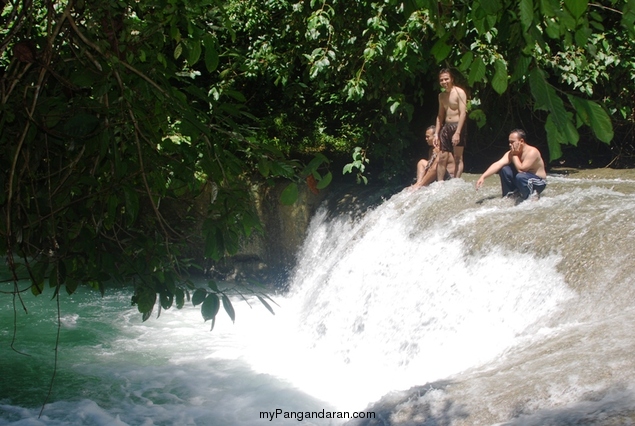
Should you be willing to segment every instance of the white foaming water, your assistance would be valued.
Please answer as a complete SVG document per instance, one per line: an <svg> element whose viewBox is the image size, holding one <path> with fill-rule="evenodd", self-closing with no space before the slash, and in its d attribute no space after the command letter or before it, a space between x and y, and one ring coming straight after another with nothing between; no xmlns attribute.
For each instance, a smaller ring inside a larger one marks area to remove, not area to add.
<svg viewBox="0 0 635 426"><path fill-rule="evenodd" d="M241 425L272 424L261 417L260 412L272 412L277 409L296 412L330 410L332 406L308 394L271 374L257 372L247 363L245 355L252 343L245 340L259 332L275 332L275 319L256 301L251 301L253 309L235 299L238 320L235 327L226 316L220 316L215 330L210 334L209 323L204 324L199 309L189 306L181 310L165 310L159 319L153 318L142 324L138 311L129 307L129 293L114 291L103 300L93 293L80 292L63 302L62 310L80 310L73 324L62 323L62 342L60 346L60 359L53 395L39 418L39 403L44 399L52 371L51 358L53 326L49 317L43 318L45 306L33 307L33 330L48 326L47 337L30 343L18 338L17 348L29 354L28 358L3 348L3 362L0 366L4 386L12 385L20 388L20 392L34 400L35 407L8 402L4 390L0 402L0 425L219 425ZM34 359L46 366L39 374L30 370L28 366ZM299 420L278 418L275 424L297 424ZM24 371L10 371L10 365L24 362Z"/></svg>
<svg viewBox="0 0 635 426"><path fill-rule="evenodd" d="M288 325L284 333L270 337L272 351L264 357L262 350L249 362L261 371L274 371L310 393L343 409L354 407L359 409L393 389L401 389L443 378L487 361L514 344L526 328L557 310L560 303L574 296L556 269L559 259L557 254L541 259L523 253L505 253L500 248L482 256L468 256L462 241L448 237L446 228L432 226L420 233L419 210L410 205L413 195L405 192L397 195L358 221L346 217L328 218L329 212L323 208L315 216L292 281L292 292L283 302L294 311L283 321Z"/></svg>

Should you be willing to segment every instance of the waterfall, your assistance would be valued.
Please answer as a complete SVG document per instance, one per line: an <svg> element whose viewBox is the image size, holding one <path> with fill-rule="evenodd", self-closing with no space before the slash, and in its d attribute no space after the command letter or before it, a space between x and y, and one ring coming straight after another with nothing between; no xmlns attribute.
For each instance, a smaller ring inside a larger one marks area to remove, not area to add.
<svg viewBox="0 0 635 426"><path fill-rule="evenodd" d="M41 402L49 390L58 314L49 297L25 298L30 314L17 313L15 352L10 349L14 314L10 298L1 298L0 315L0 424L85 425L232 425L274 424L343 425L346 420L264 418L262 412L372 411L378 416L372 421L352 420L349 425L373 424L470 426L474 425L549 426L635 424L635 243L635 172L595 171L565 176L551 175L542 199L518 204L500 198L498 184L491 178L479 192L474 189L475 176L470 175L415 191L403 190L365 208L350 196L327 199L312 219L285 293L271 294L274 316L255 299L235 299L236 322L221 313L211 334L198 308L171 309L143 323L125 290L109 290L105 298L84 289L61 299L61 336L57 374L51 397L40 419Z"/></svg>
<svg viewBox="0 0 635 426"><path fill-rule="evenodd" d="M307 391L337 406L350 407L377 400L394 390L405 392L400 403L427 392L427 398L441 398L432 390L452 384L452 392L444 390L443 400L455 403L458 394L467 411L475 413L464 424L486 424L481 418L511 418L520 413L571 405L590 398L601 398L619 388L630 404L634 382L626 376L635 377L634 289L635 181L612 178L579 179L551 176L549 190L541 200L517 204L498 195L499 187L491 185L483 192L476 192L471 181L454 180L412 192L406 189L363 213L338 207L336 215L326 203L313 218L291 280L290 292L283 300L292 315L284 321L292 324L275 345L278 373ZM481 386L502 400L500 404L484 404ZM533 367L523 375L511 370L522 364ZM485 370L501 376L498 380L479 377Z"/></svg>

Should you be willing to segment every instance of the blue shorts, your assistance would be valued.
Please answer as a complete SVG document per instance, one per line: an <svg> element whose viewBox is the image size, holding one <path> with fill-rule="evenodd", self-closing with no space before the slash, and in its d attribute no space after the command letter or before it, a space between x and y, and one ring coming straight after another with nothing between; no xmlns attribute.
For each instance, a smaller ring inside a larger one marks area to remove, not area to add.
<svg viewBox="0 0 635 426"><path fill-rule="evenodd" d="M534 174L525 172L517 172L515 168L509 165L506 165L498 172L501 180L502 191L502 195L506 196L518 191L523 199L527 199L533 192L540 194L546 187L546 180Z"/></svg>

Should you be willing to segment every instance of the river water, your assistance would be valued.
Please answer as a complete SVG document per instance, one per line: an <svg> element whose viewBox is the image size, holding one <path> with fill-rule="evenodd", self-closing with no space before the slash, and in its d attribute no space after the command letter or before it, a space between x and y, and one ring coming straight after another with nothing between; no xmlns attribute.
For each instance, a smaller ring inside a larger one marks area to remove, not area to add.
<svg viewBox="0 0 635 426"><path fill-rule="evenodd" d="M171 309L142 323L125 290L110 290L104 298L87 290L61 298L62 325L57 372L49 401L40 415L53 372L57 310L50 297L26 298L29 315L18 309L15 351L11 350L14 313L10 296L0 296L0 425L241 425L274 424L341 425L345 420L284 418L284 413L269 421L260 412L375 413L375 419L352 424L430 425L635 425L635 212L635 172L598 170L549 176L549 184L541 199L518 204L499 198L498 180L492 176L481 191L474 191L474 174L413 192L403 190L363 213L327 203L314 216L285 294L274 295L276 315L272 315L257 301L235 302L236 324L221 312L213 333L196 308Z"/></svg>

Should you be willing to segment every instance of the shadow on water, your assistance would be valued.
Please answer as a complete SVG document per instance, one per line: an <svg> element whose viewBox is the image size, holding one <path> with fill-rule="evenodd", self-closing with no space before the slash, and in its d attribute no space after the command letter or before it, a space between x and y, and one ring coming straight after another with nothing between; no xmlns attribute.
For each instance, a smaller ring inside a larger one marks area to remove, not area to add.
<svg viewBox="0 0 635 426"><path fill-rule="evenodd" d="M328 195L325 204L329 212L329 218L336 218L345 215L351 215L356 218L362 217L364 213L382 204L389 198L404 189L400 186L391 186L389 187L374 185L363 186L358 184L352 184L339 187Z"/></svg>
<svg viewBox="0 0 635 426"><path fill-rule="evenodd" d="M635 410L633 406L634 397L633 393L618 385L594 392L567 406L554 409L546 409L533 412L530 400L520 401L509 408L507 417L511 420L500 423L492 423L491 419L498 417L495 413L472 413L472 408L458 397L451 397L454 387L461 387L461 382L441 381L415 387L406 391L392 392L370 406L365 411L375 413L375 418L350 420L344 426L470 426L476 424L496 426L611 426L635 424ZM478 407L478 411L487 411L491 407L489 403L485 402Z"/></svg>
<svg viewBox="0 0 635 426"><path fill-rule="evenodd" d="M491 196L485 197L480 199L475 202L475 204L480 205L481 205L487 201L488 201L500 198L499 196L493 195Z"/></svg>
<svg viewBox="0 0 635 426"><path fill-rule="evenodd" d="M596 426L635 425L635 411L633 407L634 397L633 393L627 390L622 386L617 385L597 392L590 392L589 396L565 407L541 410L530 414L523 413L531 410L523 404L519 404L513 409L514 415L512 420L500 424L496 426L542 426L546 425L561 426L583 425Z"/></svg>
<svg viewBox="0 0 635 426"><path fill-rule="evenodd" d="M555 175L566 176L580 173L580 171L573 168L559 167L557 168L551 168L549 171L549 175Z"/></svg>
<svg viewBox="0 0 635 426"><path fill-rule="evenodd" d="M376 417L372 419L358 419L347 422L344 426L368 426L409 425L432 426L450 426L470 417L463 405L452 400L438 398L445 393L445 388L452 383L448 381L441 381L421 386L417 386L402 392L393 392L385 396L366 410L374 412Z"/></svg>

